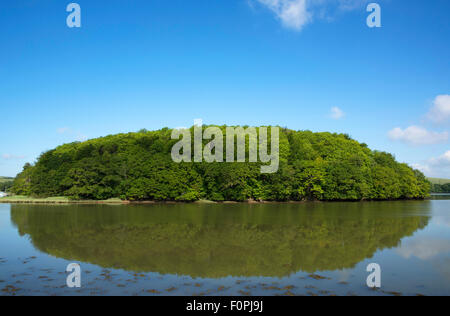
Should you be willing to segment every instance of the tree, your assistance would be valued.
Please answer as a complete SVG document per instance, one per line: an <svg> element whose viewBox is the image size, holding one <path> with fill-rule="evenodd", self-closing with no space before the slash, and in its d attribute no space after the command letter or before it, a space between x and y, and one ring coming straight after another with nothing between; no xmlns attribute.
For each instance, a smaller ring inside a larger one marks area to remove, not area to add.
<svg viewBox="0 0 450 316"><path fill-rule="evenodd" d="M195 201L200 199L244 201L250 199L280 201L325 200L414 199L427 197L430 191L430 184L421 172L399 162L389 153L373 151L344 134L318 133L280 129L279 147L280 155L278 172L271 174L261 174L261 162L249 162L229 163L223 162L175 163L171 157L171 149L177 141L171 139L172 130L165 128L158 131L142 130L136 133L121 134L63 145L42 154L34 165L27 164L15 180L11 191L17 194L41 197L64 196L74 199L86 199L99 200L117 197L134 201L147 200L170 201ZM226 126L219 126L226 144ZM248 160L249 152L246 145L246 156ZM204 146L211 140L203 140Z"/></svg>

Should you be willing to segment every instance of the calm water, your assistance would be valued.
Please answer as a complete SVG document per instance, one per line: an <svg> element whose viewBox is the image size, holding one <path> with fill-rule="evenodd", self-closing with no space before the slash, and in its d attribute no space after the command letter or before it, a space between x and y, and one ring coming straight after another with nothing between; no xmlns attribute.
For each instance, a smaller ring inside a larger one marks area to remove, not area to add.
<svg viewBox="0 0 450 316"><path fill-rule="evenodd" d="M437 197L429 201L409 201L353 203L259 204L228 204L200 205L194 204L117 206L49 205L0 205L0 295L265 295L450 295L450 200ZM66 287L66 266L73 262L80 263L82 270L82 289L70 289ZM367 268L368 263L379 263L382 269L382 288L377 291L366 288Z"/></svg>

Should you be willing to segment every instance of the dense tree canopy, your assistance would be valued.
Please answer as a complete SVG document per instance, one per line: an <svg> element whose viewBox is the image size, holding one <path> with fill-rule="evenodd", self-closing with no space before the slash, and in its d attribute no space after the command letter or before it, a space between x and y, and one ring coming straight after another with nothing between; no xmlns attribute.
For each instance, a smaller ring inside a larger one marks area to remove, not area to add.
<svg viewBox="0 0 450 316"><path fill-rule="evenodd" d="M13 178L5 177L0 177L0 192L5 192L9 191L13 184Z"/></svg>
<svg viewBox="0 0 450 316"><path fill-rule="evenodd" d="M280 164L278 172L273 174L261 174L260 169L261 163L206 163L174 163L171 157L171 149L178 140L171 140L171 129L164 128L158 131L142 130L136 133L121 134L63 145L42 154L34 165L27 164L15 180L12 190L16 194L40 197L67 196L76 199L90 199L97 200L118 197L129 200L192 201L203 199L218 201L230 200L241 201L251 199L272 201L394 199L426 198L430 190L430 184L422 173L396 161L392 155L384 152L373 151L346 135L280 129ZM225 136L225 125L220 127Z"/></svg>
<svg viewBox="0 0 450 316"><path fill-rule="evenodd" d="M0 182L0 192L5 192L9 191L13 184L13 181L11 180L12 181Z"/></svg>

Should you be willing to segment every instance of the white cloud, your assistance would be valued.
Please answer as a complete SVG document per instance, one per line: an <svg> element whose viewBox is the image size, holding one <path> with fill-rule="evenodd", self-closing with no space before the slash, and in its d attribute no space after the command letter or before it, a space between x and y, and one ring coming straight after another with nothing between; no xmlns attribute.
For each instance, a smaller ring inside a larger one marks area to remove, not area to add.
<svg viewBox="0 0 450 316"><path fill-rule="evenodd" d="M430 177L445 178L450 178L450 149L447 152L440 156L436 158L432 158L427 161L423 163L411 165L415 168L421 171L426 175Z"/></svg>
<svg viewBox="0 0 450 316"><path fill-rule="evenodd" d="M425 164L415 163L416 164L411 164L411 167L420 171L426 175L429 176L431 176L431 170L429 166Z"/></svg>
<svg viewBox="0 0 450 316"><path fill-rule="evenodd" d="M334 107L331 109L331 113L330 115L332 119L338 120L344 117L345 115L345 113L338 107Z"/></svg>
<svg viewBox="0 0 450 316"><path fill-rule="evenodd" d="M3 154L2 157L3 159L8 160L20 160L25 158L25 156L17 155L7 154Z"/></svg>
<svg viewBox="0 0 450 316"><path fill-rule="evenodd" d="M388 135L391 140L398 141L413 145L427 145L441 143L447 141L449 136L448 132L444 132L440 133L429 131L424 128L416 126L411 126L403 130L404 129L399 128L395 128L388 133Z"/></svg>
<svg viewBox="0 0 450 316"><path fill-rule="evenodd" d="M291 28L300 31L311 19L311 14L307 11L306 4L306 0L256 0L267 7L274 12L278 19L280 19L282 23L285 27Z"/></svg>
<svg viewBox="0 0 450 316"><path fill-rule="evenodd" d="M301 31L304 26L313 21L314 17L324 18L330 20L338 12L350 11L363 6L369 0L255 0L272 11L285 27L299 31Z"/></svg>
<svg viewBox="0 0 450 316"><path fill-rule="evenodd" d="M433 158L429 160L429 165L433 167L445 168L449 168L450 166L450 150L448 151L439 157L437 158Z"/></svg>
<svg viewBox="0 0 450 316"><path fill-rule="evenodd" d="M427 118L432 121L436 123L442 123L447 121L450 120L450 95L440 95L435 98L435 99L433 103L433 106L427 115Z"/></svg>

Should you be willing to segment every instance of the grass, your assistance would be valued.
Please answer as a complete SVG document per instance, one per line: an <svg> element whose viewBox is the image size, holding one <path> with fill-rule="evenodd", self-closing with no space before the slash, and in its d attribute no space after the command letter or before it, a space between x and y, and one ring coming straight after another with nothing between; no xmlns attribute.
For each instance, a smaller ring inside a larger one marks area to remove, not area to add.
<svg viewBox="0 0 450 316"><path fill-rule="evenodd" d="M450 179L434 178L428 178L429 181L433 184L437 184L441 185L450 183Z"/></svg>
<svg viewBox="0 0 450 316"><path fill-rule="evenodd" d="M40 198L36 198L24 196L7 196L9 197L0 198L0 203L19 203L42 204L118 204L127 203L117 198L99 201L94 201L82 200L84 201L71 200L66 197L58 197Z"/></svg>

